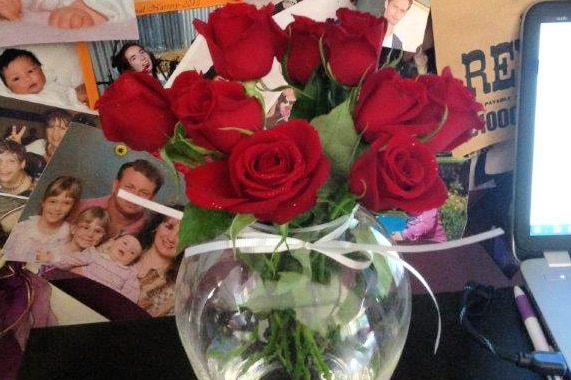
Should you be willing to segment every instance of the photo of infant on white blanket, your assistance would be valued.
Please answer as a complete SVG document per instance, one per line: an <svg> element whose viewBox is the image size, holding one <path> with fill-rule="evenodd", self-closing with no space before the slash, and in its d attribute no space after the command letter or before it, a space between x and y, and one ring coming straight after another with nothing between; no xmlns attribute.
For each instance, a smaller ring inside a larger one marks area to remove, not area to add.
<svg viewBox="0 0 571 380"><path fill-rule="evenodd" d="M0 0L0 46L9 46L17 44L31 44L43 42L64 42L106 40L114 38L137 38L138 34L137 29L133 0Z"/></svg>

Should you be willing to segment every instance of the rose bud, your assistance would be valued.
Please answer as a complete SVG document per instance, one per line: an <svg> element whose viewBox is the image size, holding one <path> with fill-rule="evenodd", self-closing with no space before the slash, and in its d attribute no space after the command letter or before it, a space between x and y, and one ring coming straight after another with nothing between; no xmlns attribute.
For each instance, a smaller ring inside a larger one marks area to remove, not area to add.
<svg viewBox="0 0 571 380"><path fill-rule="evenodd" d="M133 149L151 152L161 148L169 139L173 133L177 119L170 109L170 105L166 91L158 80L143 72L126 71L110 86L96 103L105 137L110 141L123 142Z"/></svg>
<svg viewBox="0 0 571 380"><path fill-rule="evenodd" d="M434 152L448 151L452 150L472 137L474 131L483 129L485 124L482 114L484 108L482 104L477 102L474 96L460 80L453 77L450 68L446 66L440 76L432 75L421 75L416 79L427 88L428 98L428 105L423 113L427 118L432 112L433 118L438 119L440 124L437 132L424 143Z"/></svg>
<svg viewBox="0 0 571 380"><path fill-rule="evenodd" d="M195 71L184 71L176 78L168 92L172 105L172 109L185 128L188 137L192 139L196 144L208 149L214 149L228 154L238 142L263 128L264 122L264 115L262 107L257 99L246 94L244 88L240 82L232 81L218 81L205 79Z"/></svg>
<svg viewBox="0 0 571 380"><path fill-rule="evenodd" d="M405 79L400 76L397 71L391 68L385 68L367 77L358 96L354 112L355 128L360 133L364 133L365 141L372 142L384 134L406 133L412 136L423 135L437 129L440 119L424 115L428 104L428 96L426 86L410 79Z"/></svg>
<svg viewBox="0 0 571 380"><path fill-rule="evenodd" d="M321 22L317 22L307 17L294 15L294 21L287 26L286 30L289 34L288 48L287 53L284 57L286 61L287 76L295 83L300 84L305 84L314 70L321 64L320 41L325 32L325 23Z"/></svg>
<svg viewBox="0 0 571 380"><path fill-rule="evenodd" d="M359 202L367 208L375 212L397 209L407 212L417 212L439 207L446 201L448 195L447 188L440 176L437 162L432 152L416 139L404 134L399 134L392 136L387 136L378 139L356 160L351 169L349 177L349 185L351 192L360 197Z"/></svg>
<svg viewBox="0 0 571 380"><path fill-rule="evenodd" d="M261 78L270 72L275 56L281 61L286 45L286 34L276 23L271 16L275 5L269 4L258 10L253 4L239 3L237 4L229 4L211 13L207 23L197 19L192 22L198 33L205 37L213 62L214 68L218 75L230 80L247 81Z"/></svg>
<svg viewBox="0 0 571 380"><path fill-rule="evenodd" d="M342 84L349 86L357 86L364 76L377 71L383 39L387 29L386 20L382 17L376 17L366 12L360 12L342 8L337 11L338 23L326 22L325 42L327 61L336 80Z"/></svg>

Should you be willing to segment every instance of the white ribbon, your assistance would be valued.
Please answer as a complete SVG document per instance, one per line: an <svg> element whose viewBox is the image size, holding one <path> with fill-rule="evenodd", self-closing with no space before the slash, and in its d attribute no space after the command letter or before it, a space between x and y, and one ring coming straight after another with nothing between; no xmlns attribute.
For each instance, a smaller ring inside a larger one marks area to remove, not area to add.
<svg viewBox="0 0 571 380"><path fill-rule="evenodd" d="M159 203L140 197L122 189L119 189L118 196L130 202L154 211L173 218L180 220L182 220L183 216L183 212L163 205Z"/></svg>
<svg viewBox="0 0 571 380"><path fill-rule="evenodd" d="M396 261L416 277L429 294L436 309L438 319L437 334L434 347L435 354L440 342L442 324L439 306L435 296L426 280L415 268L400 257L397 253L412 253L441 251L473 244L499 236L505 232L499 228L465 238L443 243L410 245L396 245L362 244L339 240L334 240L341 236L356 221L354 218L355 208L352 213L336 220L325 224L304 228L303 231L315 231L337 226L331 232L314 242L309 242L296 238L288 237L284 238L280 235L248 229L241 232L236 239L218 240L189 247L185 249L185 257L203 254L215 251L229 249L240 249L242 253L261 254L294 250L302 248L318 252L351 269L360 270L367 268L371 265L374 253ZM139 197L119 189L119 196L142 206L175 218L182 219L182 212L154 202ZM356 260L345 256L358 251L365 256L363 260ZM265 226L259 226L263 230Z"/></svg>
<svg viewBox="0 0 571 380"><path fill-rule="evenodd" d="M18 195L2 192L0 190L0 196L24 200L28 200L29 198L28 196L24 196Z"/></svg>

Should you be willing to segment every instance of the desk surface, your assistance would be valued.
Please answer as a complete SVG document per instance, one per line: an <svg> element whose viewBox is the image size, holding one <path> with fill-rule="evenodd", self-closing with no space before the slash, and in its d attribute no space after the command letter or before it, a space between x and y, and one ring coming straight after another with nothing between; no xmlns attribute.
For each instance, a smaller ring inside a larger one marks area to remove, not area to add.
<svg viewBox="0 0 571 380"><path fill-rule="evenodd" d="M174 317L156 319L48 328L32 330L20 373L19 380L80 379L127 379L196 380L195 376L188 362L179 340ZM427 295L413 295L413 310L409 336L393 380L426 379L540 380L542 377L503 361L494 356L474 342L458 324L458 315L462 293L444 293L436 295L442 312L443 332L440 347L436 355L432 354L436 328L436 311ZM531 345L516 309L511 288L496 289L490 312L479 321L474 321L475 326L501 348L512 352L530 351Z"/></svg>

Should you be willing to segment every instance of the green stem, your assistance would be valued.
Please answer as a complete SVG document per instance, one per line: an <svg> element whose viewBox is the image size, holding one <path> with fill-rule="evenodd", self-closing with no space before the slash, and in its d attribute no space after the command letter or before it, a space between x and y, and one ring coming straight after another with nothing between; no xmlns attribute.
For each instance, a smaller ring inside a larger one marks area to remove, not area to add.
<svg viewBox="0 0 571 380"><path fill-rule="evenodd" d="M297 365L294 370L292 374L292 378L300 378L303 374L303 370L305 369L305 365L301 365L305 359L304 354L302 342L302 338L301 325L297 323L293 336L295 343L296 359Z"/></svg>
<svg viewBox="0 0 571 380"><path fill-rule="evenodd" d="M290 330L289 329L291 323L289 313L286 315L287 311L283 311L285 312L273 314L273 318L281 333L279 334L280 342L279 349L281 353L279 356L282 363L288 372L289 373L295 371L295 364L292 360L291 356L291 352L288 340L289 334L283 332ZM282 313L285 318L282 319Z"/></svg>
<svg viewBox="0 0 571 380"><path fill-rule="evenodd" d="M331 379L331 372L323 356L323 354L320 350L314 338L313 334L306 326L302 326L303 336L306 342L307 347L310 354L314 358L315 363L319 370L327 379Z"/></svg>
<svg viewBox="0 0 571 380"><path fill-rule="evenodd" d="M259 360L263 360L267 363L278 360L286 372L290 374L292 380L310 380L316 372L321 372L326 379L331 379L331 372L324 356L326 345L320 347L317 342L327 338L317 336L313 331L297 320L295 309L275 309L257 316L260 320L267 319L268 325L265 336L267 341L263 342L258 339L256 343L248 343L249 348L263 343L263 348L256 353L248 349L243 351L243 355L248 357L242 369L244 373ZM283 265L288 265L287 260L281 263L285 256L281 253L274 252L273 254L254 259L246 254L241 256L251 269L261 275L264 280L278 281ZM313 281L325 283L329 280L329 269L325 255L310 253L310 258Z"/></svg>
<svg viewBox="0 0 571 380"><path fill-rule="evenodd" d="M327 257L321 254L311 253L311 260L312 280L322 284L326 284L329 280L330 272L327 267Z"/></svg>

